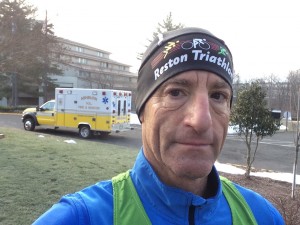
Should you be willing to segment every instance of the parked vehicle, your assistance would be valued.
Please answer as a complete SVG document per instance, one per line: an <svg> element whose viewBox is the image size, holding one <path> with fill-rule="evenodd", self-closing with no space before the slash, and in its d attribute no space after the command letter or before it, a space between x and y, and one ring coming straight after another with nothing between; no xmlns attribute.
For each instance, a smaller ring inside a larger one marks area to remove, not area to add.
<svg viewBox="0 0 300 225"><path fill-rule="evenodd" d="M38 107L25 109L22 115L22 121L24 125L24 130L33 131L36 126L44 126L51 127L55 129L60 128L79 128L79 135L83 138L88 138L92 136L92 134L98 134L105 136L112 132L116 132L127 131L131 129L130 124L131 100L131 92L123 90L101 89L90 89L68 88L55 88L55 99L49 101Z"/></svg>

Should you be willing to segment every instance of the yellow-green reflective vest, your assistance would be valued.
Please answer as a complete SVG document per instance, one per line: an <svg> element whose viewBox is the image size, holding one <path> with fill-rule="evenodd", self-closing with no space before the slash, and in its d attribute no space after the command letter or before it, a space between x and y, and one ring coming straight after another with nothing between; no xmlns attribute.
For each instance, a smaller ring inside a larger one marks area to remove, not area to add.
<svg viewBox="0 0 300 225"><path fill-rule="evenodd" d="M152 225L146 213L139 197L136 191L128 171L112 178L114 201L114 225ZM222 190L229 205L231 210L232 218L232 225L240 225L244 224L251 225L257 225L255 218L249 206L244 198L233 184L227 178L221 177L222 186Z"/></svg>

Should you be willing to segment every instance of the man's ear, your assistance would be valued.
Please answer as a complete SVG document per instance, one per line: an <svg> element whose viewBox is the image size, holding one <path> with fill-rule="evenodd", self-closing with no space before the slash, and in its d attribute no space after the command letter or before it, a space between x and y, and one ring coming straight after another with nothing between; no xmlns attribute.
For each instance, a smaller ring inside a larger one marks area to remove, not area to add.
<svg viewBox="0 0 300 225"><path fill-rule="evenodd" d="M141 113L140 111L140 115L138 116L141 123L145 122L144 121L144 111L143 109Z"/></svg>

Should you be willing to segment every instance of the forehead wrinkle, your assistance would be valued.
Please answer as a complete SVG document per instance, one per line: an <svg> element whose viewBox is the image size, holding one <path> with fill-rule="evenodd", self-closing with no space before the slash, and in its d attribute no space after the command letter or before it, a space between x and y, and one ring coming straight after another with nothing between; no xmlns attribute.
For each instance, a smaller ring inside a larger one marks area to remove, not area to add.
<svg viewBox="0 0 300 225"><path fill-rule="evenodd" d="M204 76L202 74L206 72L207 74L207 71L192 71L195 73L196 79L196 83L198 84L202 81L204 80ZM208 80L208 76L206 76L206 84ZM200 79L201 78L203 79Z"/></svg>
<svg viewBox="0 0 300 225"><path fill-rule="evenodd" d="M201 80L200 78L202 77L203 79L203 76L199 76L199 72L201 71L196 70L192 70L185 73L189 73L193 75L194 75L195 79L196 80L192 79L178 76L176 76L170 79L165 83L166 85L171 83L177 84L183 86L192 86L199 83ZM182 74L181 72L180 76Z"/></svg>
<svg viewBox="0 0 300 225"><path fill-rule="evenodd" d="M203 80L205 76L202 76L204 72L205 73L207 74L206 79L206 84L209 85L212 83L208 81L212 78L213 74L215 77L213 83L214 84L210 86L213 88L220 89L227 89L231 90L230 85L222 78L218 75L210 72L208 71L201 71L202 74L198 74L201 72L199 71L195 71L197 81L198 83L201 79ZM198 75L200 76L197 76ZM217 77L219 78L216 78Z"/></svg>
<svg viewBox="0 0 300 225"><path fill-rule="evenodd" d="M206 86L210 86L211 88L220 89L226 89L231 90L231 89L228 83L216 74L206 71L201 70L201 71L194 70L189 72L190 74L194 75L194 79L186 78L184 77L176 76L167 80L166 82L161 85L161 89L171 84L178 85L185 87L191 87L197 85L202 82L206 82ZM216 76L213 80L213 82L209 82L213 75ZM208 76L204 76L205 73Z"/></svg>

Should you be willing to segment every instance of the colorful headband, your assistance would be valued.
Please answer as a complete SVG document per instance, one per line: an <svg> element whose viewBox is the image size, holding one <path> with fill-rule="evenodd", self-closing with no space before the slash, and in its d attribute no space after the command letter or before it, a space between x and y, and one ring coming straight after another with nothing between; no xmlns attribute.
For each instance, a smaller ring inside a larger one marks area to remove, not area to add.
<svg viewBox="0 0 300 225"><path fill-rule="evenodd" d="M168 79L182 72L192 70L205 70L216 74L223 78L232 88L233 68L232 54L224 42L224 41L216 37L208 31L200 28L184 28L178 30L172 31L164 34L162 38L157 38L153 41L144 54L138 74L138 79L136 105L136 113L139 115L144 105L148 99L158 87Z"/></svg>

